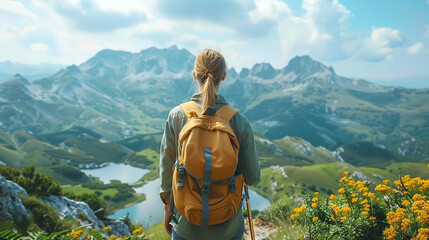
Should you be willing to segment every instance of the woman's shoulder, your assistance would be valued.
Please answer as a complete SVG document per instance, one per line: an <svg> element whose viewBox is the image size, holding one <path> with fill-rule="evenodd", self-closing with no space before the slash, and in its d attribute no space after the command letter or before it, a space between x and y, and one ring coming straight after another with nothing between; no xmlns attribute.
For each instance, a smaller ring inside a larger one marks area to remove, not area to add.
<svg viewBox="0 0 429 240"><path fill-rule="evenodd" d="M177 118L181 118L185 117L185 115L181 107L179 106L181 105L178 105L176 106L172 109L170 111L168 117L170 119Z"/></svg>
<svg viewBox="0 0 429 240"><path fill-rule="evenodd" d="M247 118L240 112L238 112L231 120L231 124L233 120L236 124L245 125L249 124L249 122Z"/></svg>

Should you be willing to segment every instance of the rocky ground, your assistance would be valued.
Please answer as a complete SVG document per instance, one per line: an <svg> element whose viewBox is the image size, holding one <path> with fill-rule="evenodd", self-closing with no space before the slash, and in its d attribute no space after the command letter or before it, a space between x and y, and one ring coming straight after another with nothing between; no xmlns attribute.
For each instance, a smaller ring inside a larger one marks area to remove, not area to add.
<svg viewBox="0 0 429 240"><path fill-rule="evenodd" d="M258 218L254 219L253 218L253 222L255 230L255 240L267 240L271 238L271 236L275 235L275 234L277 230L272 224L265 222L262 220ZM243 237L243 240L251 240L251 237L250 232L248 219L245 219L245 233Z"/></svg>

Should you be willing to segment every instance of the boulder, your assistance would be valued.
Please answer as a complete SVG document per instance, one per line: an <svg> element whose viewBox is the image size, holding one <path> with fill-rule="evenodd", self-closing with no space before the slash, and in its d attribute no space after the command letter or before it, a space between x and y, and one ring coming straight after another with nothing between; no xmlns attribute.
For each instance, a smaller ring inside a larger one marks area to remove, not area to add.
<svg viewBox="0 0 429 240"><path fill-rule="evenodd" d="M79 201L72 200L66 197L54 196L51 196L43 198L42 202L56 209L58 212L61 218L72 218L76 220L82 218L79 217L79 213L84 215L88 218L90 222L86 222L85 219L81 219L84 223L89 224L93 223L93 227L101 231L102 230L98 225L102 226L103 224L95 215L93 211L87 203Z"/></svg>
<svg viewBox="0 0 429 240"><path fill-rule="evenodd" d="M22 222L23 218L26 214L26 209L18 195L21 194L27 199L28 195L24 188L13 182L5 179L1 174L0 177L0 220L9 220L18 222Z"/></svg>
<svg viewBox="0 0 429 240"><path fill-rule="evenodd" d="M111 230L111 234L117 236L117 237L130 236L131 234L129 227L123 222L119 220L116 220L113 224L109 225L109 226Z"/></svg>

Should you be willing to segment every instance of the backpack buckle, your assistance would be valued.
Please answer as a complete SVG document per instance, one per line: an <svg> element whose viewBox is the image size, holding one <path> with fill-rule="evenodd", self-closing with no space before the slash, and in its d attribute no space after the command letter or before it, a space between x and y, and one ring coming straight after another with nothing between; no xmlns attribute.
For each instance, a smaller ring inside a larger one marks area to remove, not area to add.
<svg viewBox="0 0 429 240"><path fill-rule="evenodd" d="M177 167L178 169L179 179L178 183L178 187L182 188L184 184L184 182L185 168L182 164L181 162Z"/></svg>
<svg viewBox="0 0 429 240"><path fill-rule="evenodd" d="M235 177L234 179L234 177L230 180L229 185L229 191L233 193L237 192L236 191Z"/></svg>
<svg viewBox="0 0 429 240"><path fill-rule="evenodd" d="M214 107L210 106L208 106L206 111L204 115L213 116L215 116L216 112L216 109Z"/></svg>
<svg viewBox="0 0 429 240"><path fill-rule="evenodd" d="M210 184L203 184L203 186L201 190L204 194L205 193L209 192L210 188Z"/></svg>

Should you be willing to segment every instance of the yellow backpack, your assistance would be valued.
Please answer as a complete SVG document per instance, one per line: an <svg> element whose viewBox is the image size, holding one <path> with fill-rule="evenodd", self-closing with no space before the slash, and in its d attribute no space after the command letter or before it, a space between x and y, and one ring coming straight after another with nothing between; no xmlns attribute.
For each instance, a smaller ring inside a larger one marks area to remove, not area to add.
<svg viewBox="0 0 429 240"><path fill-rule="evenodd" d="M218 224L226 221L235 215L240 205L243 183L243 174L237 172L239 146L238 141L230 125L230 120L238 111L225 104L217 112L213 107L209 107L206 114L201 115L201 110L194 101L180 105L188 118L187 122L182 129L179 135L178 156L173 172L172 195L170 202L170 210L173 220L177 222L173 207L192 224L204 227L210 225Z"/></svg>

